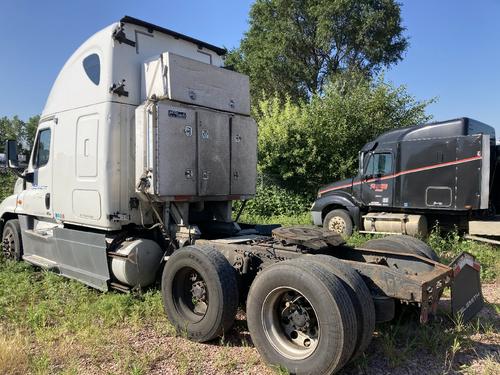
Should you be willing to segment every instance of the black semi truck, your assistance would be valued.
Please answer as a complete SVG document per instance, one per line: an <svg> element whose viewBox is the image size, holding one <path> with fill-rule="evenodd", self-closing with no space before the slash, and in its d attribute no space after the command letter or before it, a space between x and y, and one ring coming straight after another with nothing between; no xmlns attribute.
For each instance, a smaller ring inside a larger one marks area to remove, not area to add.
<svg viewBox="0 0 500 375"><path fill-rule="evenodd" d="M455 226L467 232L469 236L492 236L500 234L500 221L495 220L495 215L500 209L498 160L500 156L500 149L495 143L495 131L493 127L469 118L461 118L446 121L397 129L385 133L363 147L359 153L359 168L357 176L330 184L319 189L318 196L312 207L312 216L315 224L349 236L354 229L364 232L399 233L423 237L436 222L444 226Z"/></svg>

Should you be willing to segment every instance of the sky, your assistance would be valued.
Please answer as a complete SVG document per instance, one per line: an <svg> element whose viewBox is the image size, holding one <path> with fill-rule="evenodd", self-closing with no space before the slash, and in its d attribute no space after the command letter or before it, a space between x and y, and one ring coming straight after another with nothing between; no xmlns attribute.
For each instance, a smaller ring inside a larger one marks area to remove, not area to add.
<svg viewBox="0 0 500 375"><path fill-rule="evenodd" d="M53 82L67 59L92 34L127 15L186 34L213 44L230 48L237 46L248 27L248 13L253 0L120 0L9 0L0 0L0 117L17 115L24 120L41 113ZM407 0L401 2L403 22L410 45L403 60L386 71L385 78L396 85L405 85L410 93L420 100L435 98L437 102L428 106L428 113L437 121L466 116L494 125L500 135L500 0Z"/></svg>

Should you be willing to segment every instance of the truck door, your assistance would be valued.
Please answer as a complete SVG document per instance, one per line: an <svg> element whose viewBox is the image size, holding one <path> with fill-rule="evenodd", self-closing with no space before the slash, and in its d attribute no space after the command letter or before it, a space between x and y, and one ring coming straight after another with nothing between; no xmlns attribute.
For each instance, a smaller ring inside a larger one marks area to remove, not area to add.
<svg viewBox="0 0 500 375"><path fill-rule="evenodd" d="M51 152L51 146L53 137L54 123L52 120L41 124L38 130L32 156L27 170L28 175L32 175L32 182L27 182L27 187L20 198L24 211L28 214L41 217L52 217L52 199L51 195L52 187L52 166L53 152Z"/></svg>
<svg viewBox="0 0 500 375"><path fill-rule="evenodd" d="M364 174L361 180L361 199L367 206L392 206L393 202L393 188L394 183L393 172L393 155L389 152L379 152L375 153L371 153L365 163Z"/></svg>

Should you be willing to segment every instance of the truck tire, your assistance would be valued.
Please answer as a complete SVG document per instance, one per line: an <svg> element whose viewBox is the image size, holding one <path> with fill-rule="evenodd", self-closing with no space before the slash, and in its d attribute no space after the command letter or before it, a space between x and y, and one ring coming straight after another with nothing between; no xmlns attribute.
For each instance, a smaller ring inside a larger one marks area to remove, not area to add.
<svg viewBox="0 0 500 375"><path fill-rule="evenodd" d="M357 325L354 308L349 296L341 281L323 266L311 261L301 259L301 261L285 261L277 263L263 270L252 283L247 300L247 322L252 339L257 349L266 362L270 364L283 366L292 374L331 374L343 367L351 358L356 341Z"/></svg>
<svg viewBox="0 0 500 375"><path fill-rule="evenodd" d="M304 258L323 265L343 282L345 288L348 292L356 314L358 330L357 331L357 338L355 348L351 360L356 358L366 350L372 339L375 327L376 317L375 308L372 296L368 288L360 274L355 271L351 266L331 256L325 255L307 255L295 261L299 261Z"/></svg>
<svg viewBox="0 0 500 375"><path fill-rule="evenodd" d="M439 258L435 251L431 247L421 240L411 236L407 235L392 235L385 238L399 243L404 246L408 250L415 251L417 255L422 254L429 259L434 261L439 262Z"/></svg>
<svg viewBox="0 0 500 375"><path fill-rule="evenodd" d="M382 250L403 251L407 253L425 257L432 260L439 261L437 254L427 245L421 241L410 236L396 235L392 235L392 236L370 240L364 243L361 247L376 250ZM405 238L398 238L400 237L407 237Z"/></svg>
<svg viewBox="0 0 500 375"><path fill-rule="evenodd" d="M323 223L323 227L328 230L333 231L342 235L345 237L350 237L353 232L353 222L351 217L348 211L343 209L334 209L327 214L324 219Z"/></svg>
<svg viewBox="0 0 500 375"><path fill-rule="evenodd" d="M206 342L222 335L233 325L238 305L238 288L235 270L221 253L211 248L204 248L193 246L188 246L176 251L168 260L163 270L161 291L166 315L179 333L194 341Z"/></svg>
<svg viewBox="0 0 500 375"><path fill-rule="evenodd" d="M21 231L18 219L11 219L6 222L3 229L2 238L2 251L4 259L19 261L22 259L22 255L23 249L22 244Z"/></svg>

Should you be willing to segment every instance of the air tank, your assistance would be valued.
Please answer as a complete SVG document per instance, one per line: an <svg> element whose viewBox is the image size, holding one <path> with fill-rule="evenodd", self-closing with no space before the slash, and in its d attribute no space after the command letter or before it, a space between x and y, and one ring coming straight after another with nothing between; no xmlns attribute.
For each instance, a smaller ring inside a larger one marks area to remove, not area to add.
<svg viewBox="0 0 500 375"><path fill-rule="evenodd" d="M163 254L161 247L154 241L146 239L125 240L116 251L111 260L111 270L114 277L122 283L131 287L145 287L152 284L155 280L161 261Z"/></svg>

